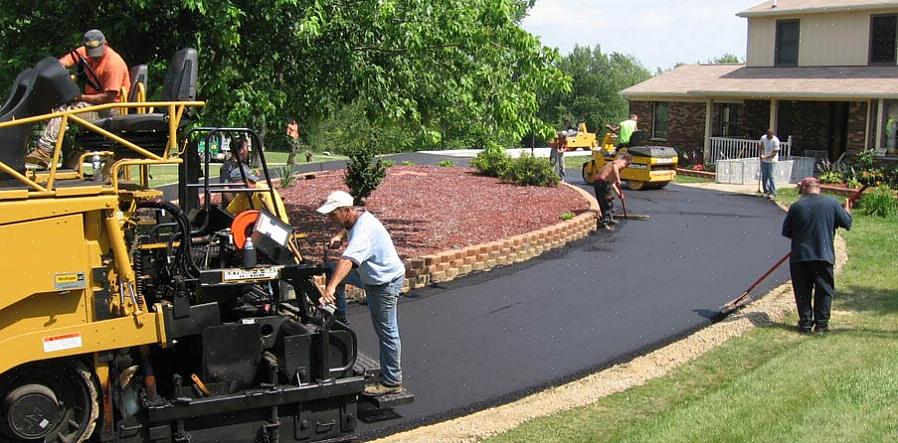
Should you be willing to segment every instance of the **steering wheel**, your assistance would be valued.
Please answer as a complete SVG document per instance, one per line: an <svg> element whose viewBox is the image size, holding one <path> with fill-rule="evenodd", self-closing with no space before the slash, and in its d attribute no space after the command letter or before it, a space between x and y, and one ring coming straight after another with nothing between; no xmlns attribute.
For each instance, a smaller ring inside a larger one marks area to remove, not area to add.
<svg viewBox="0 0 898 443"><path fill-rule="evenodd" d="M78 81L83 81L99 92L102 92L102 87L100 84L99 77L85 58L80 55L76 50L71 50L70 55L77 61L76 66L76 74Z"/></svg>

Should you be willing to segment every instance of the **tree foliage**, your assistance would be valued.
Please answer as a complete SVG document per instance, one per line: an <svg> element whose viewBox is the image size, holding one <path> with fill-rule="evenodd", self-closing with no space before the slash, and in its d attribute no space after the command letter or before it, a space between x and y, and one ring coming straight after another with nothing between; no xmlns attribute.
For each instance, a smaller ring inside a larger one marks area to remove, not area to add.
<svg viewBox="0 0 898 443"><path fill-rule="evenodd" d="M160 88L166 63L177 49L192 46L200 53L198 96L207 101L203 122L210 124L248 125L280 135L288 117L296 117L303 127L349 105L355 106L371 125L400 125L420 139L439 144L446 134L479 133L514 139L528 132L549 133L552 128L537 118L538 95L569 88L565 76L554 66L560 56L518 26L533 0L141 0L110 2L51 0L36 2L24 9L19 1L0 0L0 50L5 55L0 66L0 79L8 85L18 72L47 55L59 56L78 44L84 30L98 27L129 64L149 63L151 71L151 90Z"/></svg>
<svg viewBox="0 0 898 443"><path fill-rule="evenodd" d="M633 57L616 52L608 54L601 51L599 46L592 48L576 45L572 52L562 59L559 66L572 80L571 91L558 90L543 97L539 117L561 129L570 126L576 127L579 122L586 122L589 130L593 132L602 132L605 124L616 123L626 118L629 103L619 94L622 90L650 78L651 74Z"/></svg>

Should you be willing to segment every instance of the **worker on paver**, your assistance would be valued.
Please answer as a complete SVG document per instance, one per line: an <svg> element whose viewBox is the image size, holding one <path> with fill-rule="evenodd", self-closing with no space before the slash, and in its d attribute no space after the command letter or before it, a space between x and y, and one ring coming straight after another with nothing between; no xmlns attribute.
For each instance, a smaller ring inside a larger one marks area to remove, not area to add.
<svg viewBox="0 0 898 443"><path fill-rule="evenodd" d="M386 229L380 221L369 212L354 206L354 198L344 191L333 191L317 211L328 216L329 220L342 229L330 242L330 247L344 242L348 243L327 283L321 299L324 303L334 303L346 280L351 283L358 281L365 288L368 307L380 348L381 381L365 388L365 394L371 396L397 393L402 390L401 349L397 308L399 295L404 282L405 268Z"/></svg>
<svg viewBox="0 0 898 443"><path fill-rule="evenodd" d="M632 156L624 153L621 157L607 163L593 175L593 184L594 192L600 208L601 213L598 223L598 229L602 229L608 231L614 231L613 225L617 223L613 216L613 204L614 192L620 197L621 193L620 187L621 183L620 174L621 169L625 168L632 162Z"/></svg>
<svg viewBox="0 0 898 443"><path fill-rule="evenodd" d="M620 148L624 147L629 148L630 146L631 137L637 129L638 116L635 114L630 114L629 119L619 123L619 125L614 127L618 135L618 147Z"/></svg>

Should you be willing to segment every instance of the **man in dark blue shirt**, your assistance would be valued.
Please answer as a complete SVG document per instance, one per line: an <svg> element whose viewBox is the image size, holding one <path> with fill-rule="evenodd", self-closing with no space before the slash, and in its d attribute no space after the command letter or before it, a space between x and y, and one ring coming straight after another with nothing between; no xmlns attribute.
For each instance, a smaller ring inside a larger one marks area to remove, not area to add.
<svg viewBox="0 0 898 443"><path fill-rule="evenodd" d="M834 245L834 236L837 228L850 229L852 221L849 200L842 206L833 198L820 195L820 183L815 177L809 177L802 180L799 184L800 199L791 205L783 224L782 235L791 239L790 271L799 317L798 328L800 332L809 333L813 325L815 331L822 333L827 331L834 286L833 265L835 260ZM811 296L813 291L813 306Z"/></svg>

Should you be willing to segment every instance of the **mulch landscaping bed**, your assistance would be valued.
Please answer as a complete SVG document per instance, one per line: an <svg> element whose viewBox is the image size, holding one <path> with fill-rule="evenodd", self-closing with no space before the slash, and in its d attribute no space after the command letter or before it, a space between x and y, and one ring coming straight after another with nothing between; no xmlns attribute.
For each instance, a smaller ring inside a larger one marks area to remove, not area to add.
<svg viewBox="0 0 898 443"><path fill-rule="evenodd" d="M468 168L420 166L395 166L388 169L387 177L368 199L366 208L382 221L391 235L400 255L404 260L436 252L484 243L536 230L560 222L562 213L569 212L580 214L590 209L588 203L575 191L562 186L554 187L525 187L501 182L496 178L477 175L475 170ZM291 221L298 231L308 233L308 241L301 250L315 263L321 260L326 242L338 229L315 210L333 190L349 191L343 182L343 171L332 171L319 174L313 179L298 180L290 189L279 189L289 212Z"/></svg>

